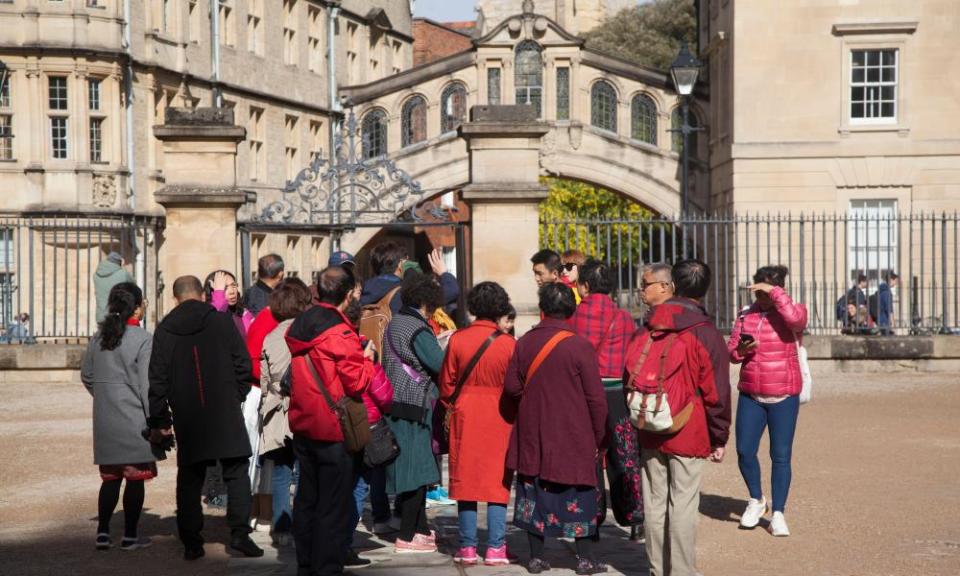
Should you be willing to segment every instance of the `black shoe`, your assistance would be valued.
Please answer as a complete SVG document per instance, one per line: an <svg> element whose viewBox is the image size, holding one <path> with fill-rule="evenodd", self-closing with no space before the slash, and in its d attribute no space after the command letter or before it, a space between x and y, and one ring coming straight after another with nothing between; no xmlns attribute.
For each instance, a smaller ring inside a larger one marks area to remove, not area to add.
<svg viewBox="0 0 960 576"><path fill-rule="evenodd" d="M527 569L529 573L534 574L539 574L544 571L548 571L552 568L549 563L539 558L532 558L527 565Z"/></svg>
<svg viewBox="0 0 960 576"><path fill-rule="evenodd" d="M631 533L630 540L634 542L641 543L645 543L645 533L643 525L635 525L631 527Z"/></svg>
<svg viewBox="0 0 960 576"><path fill-rule="evenodd" d="M184 554L184 560L193 561L202 558L205 554L204 548L202 546L195 548L186 548Z"/></svg>
<svg viewBox="0 0 960 576"><path fill-rule="evenodd" d="M604 563L584 558L578 558L578 561L576 570L576 574L581 575L590 575L602 573L607 573L607 567Z"/></svg>
<svg viewBox="0 0 960 576"><path fill-rule="evenodd" d="M230 548L241 553L247 557L261 557L264 555L264 551L258 546L253 541L247 534L242 536L231 539Z"/></svg>
<svg viewBox="0 0 960 576"><path fill-rule="evenodd" d="M351 548L348 551L344 563L344 567L353 567L366 566L371 564L371 560L363 558L358 555L356 551Z"/></svg>

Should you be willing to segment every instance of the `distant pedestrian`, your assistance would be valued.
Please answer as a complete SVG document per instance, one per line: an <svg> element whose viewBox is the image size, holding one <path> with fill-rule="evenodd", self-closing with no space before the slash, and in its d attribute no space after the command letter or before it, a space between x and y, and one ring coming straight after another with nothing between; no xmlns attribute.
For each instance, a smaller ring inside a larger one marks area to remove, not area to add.
<svg viewBox="0 0 960 576"><path fill-rule="evenodd" d="M836 303L836 319L841 322L841 332L847 334L870 334L870 321L866 291L869 285L868 277L861 272L857 276L857 283L848 290Z"/></svg>
<svg viewBox="0 0 960 576"><path fill-rule="evenodd" d="M660 401L668 403L672 422L668 429L640 429L644 514L645 545L651 573L660 576L688 576L696 574L696 540L702 473L704 460L722 462L729 433L730 415L729 362L724 340L700 302L712 283L710 267L700 260L682 260L673 267L672 278L676 296L654 307L642 331L634 337L628 349L624 378L631 393L643 393L654 403L661 392Z"/></svg>
<svg viewBox="0 0 960 576"><path fill-rule="evenodd" d="M94 274L93 280L96 304L96 321L98 325L105 319L108 298L112 287L123 282L135 283L133 276L125 269L123 257L118 253L111 251L104 260L100 261Z"/></svg>
<svg viewBox="0 0 960 576"><path fill-rule="evenodd" d="M149 546L151 541L138 535L138 525L145 497L144 481L157 477L156 457L150 443L142 434L147 427L149 382L148 375L152 344L151 335L139 326L145 312L145 302L141 291L135 284L124 282L114 286L108 295L105 319L88 345L82 361L81 376L84 385L93 397L94 461L99 467L102 482L100 490L96 548L102 551L111 547L110 521L120 497L121 484L126 480L123 501L125 527L120 549L133 550Z"/></svg>
<svg viewBox="0 0 960 576"><path fill-rule="evenodd" d="M400 447L400 456L387 467L387 493L395 494L401 518L399 534L395 542L395 551L399 553L436 552L435 533L428 526L426 514L426 495L428 487L439 482L440 476L432 448L433 404L438 395L436 380L442 365L444 354L427 320L443 302L442 290L436 278L430 275L411 272L404 278L401 293L403 307L392 319L384 337L383 366L394 389L394 396L389 417L389 423Z"/></svg>
<svg viewBox="0 0 960 576"><path fill-rule="evenodd" d="M260 365L260 386L262 393L260 412L261 423L259 452L263 459L273 463L270 490L272 502L271 537L275 546L288 546L292 544L292 510L290 493L295 459L288 419L290 399L289 380L284 380L290 365L291 354L284 337L295 319L312 305L310 291L299 278L286 278L268 296L268 306L261 314L268 313L278 324L264 339L258 361Z"/></svg>
<svg viewBox="0 0 960 576"><path fill-rule="evenodd" d="M611 297L613 286L611 270L605 263L590 259L579 268L578 289L584 298L571 319L571 325L577 334L588 340L596 352L598 365L604 388L607 405L605 466L610 486L610 503L619 525L631 527L631 535L636 539L642 534L643 510L640 461L637 456L639 448L637 430L630 422L629 415L624 399L623 377L627 348L636 330L634 321L629 312L619 308Z"/></svg>
<svg viewBox="0 0 960 576"><path fill-rule="evenodd" d="M507 454L507 467L517 473L514 524L527 532L530 549L529 572L535 574L551 568L544 558L545 537L574 538L578 560L577 574L605 573L608 567L594 558L592 537L597 533L599 500L597 465L604 439L607 408L595 352L589 341L570 331L568 322L576 309L573 291L560 283L546 283L539 289L539 306L544 319L519 340L506 373L505 396L520 403Z"/></svg>
<svg viewBox="0 0 960 576"><path fill-rule="evenodd" d="M263 556L263 551L250 539L248 522L251 508L251 493L248 463L251 453L250 442L244 426L241 404L247 396L252 382L250 360L239 333L230 319L205 302L203 288L199 280L192 276L183 276L173 283L173 295L178 304L161 322L155 333L149 372L150 425L152 441L158 442L165 436L176 433L178 466L177 487L177 525L180 538L185 547L184 559L195 560L204 555L202 531L203 517L200 499L207 468L215 462L221 463L228 495L227 522L231 530L230 547L250 557Z"/></svg>
<svg viewBox="0 0 960 576"><path fill-rule="evenodd" d="M279 255L271 253L261 257L258 261L257 282L244 294L243 305L255 318L268 304L268 296L284 278L284 261Z"/></svg>
<svg viewBox="0 0 960 576"><path fill-rule="evenodd" d="M351 520L354 455L347 451L339 418L330 405L348 396L358 401L371 382L374 371L372 346L362 348L356 329L344 313L356 299L354 277L341 267L328 267L319 274L317 284L319 303L297 317L287 332L286 341L292 355L289 424L294 437L293 446L300 468L300 477L293 510L293 528L299 574L317 576L342 574L346 557L348 540L353 529Z"/></svg>
<svg viewBox="0 0 960 576"><path fill-rule="evenodd" d="M731 362L741 364L736 425L738 464L751 497L739 523L743 528L754 528L770 507L761 490L761 471L757 453L764 430L769 428L772 469L772 518L769 531L775 536L790 536L784 513L792 475L791 462L793 440L796 429L802 380L798 355L798 345L807 323L807 311L804 305L793 302L784 289L788 269L783 266L766 266L757 270L750 288L756 299L753 305L739 316L733 328L728 345Z"/></svg>
<svg viewBox="0 0 960 576"><path fill-rule="evenodd" d="M506 409L501 401L506 371L515 347L515 339L501 332L496 323L497 319L506 316L512 308L507 292L495 282L482 282L471 290L467 298L468 312L477 319L472 325L457 332L451 337L440 376L440 396L449 416L449 494L458 504L460 547L454 558L455 562L471 566L479 561L477 531L478 503L485 502L487 517L487 544L483 564L491 566L508 564L506 540L506 516L510 495L512 473L504 465L515 413L513 409Z"/></svg>
<svg viewBox="0 0 960 576"><path fill-rule="evenodd" d="M890 271L884 274L884 281L880 284L876 293L869 298L870 313L877 325L882 335L894 335L895 317L893 291L899 284L899 276L894 272Z"/></svg>

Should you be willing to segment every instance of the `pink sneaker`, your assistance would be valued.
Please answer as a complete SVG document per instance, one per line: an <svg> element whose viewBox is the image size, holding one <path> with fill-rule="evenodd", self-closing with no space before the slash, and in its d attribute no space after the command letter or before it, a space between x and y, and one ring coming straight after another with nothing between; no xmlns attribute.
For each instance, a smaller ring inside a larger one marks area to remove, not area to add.
<svg viewBox="0 0 960 576"><path fill-rule="evenodd" d="M476 565L479 560L475 546L461 547L454 557L452 561L465 565Z"/></svg>
<svg viewBox="0 0 960 576"><path fill-rule="evenodd" d="M488 548L484 558L484 565L489 566L507 565L511 562L508 556L506 543L496 548Z"/></svg>
<svg viewBox="0 0 960 576"><path fill-rule="evenodd" d="M438 551L435 543L427 541L422 535L416 534L411 541L407 541L397 538L395 542L395 553L430 553Z"/></svg>
<svg viewBox="0 0 960 576"><path fill-rule="evenodd" d="M436 532L433 530L431 530L429 535L416 534L419 536L432 543L436 543Z"/></svg>

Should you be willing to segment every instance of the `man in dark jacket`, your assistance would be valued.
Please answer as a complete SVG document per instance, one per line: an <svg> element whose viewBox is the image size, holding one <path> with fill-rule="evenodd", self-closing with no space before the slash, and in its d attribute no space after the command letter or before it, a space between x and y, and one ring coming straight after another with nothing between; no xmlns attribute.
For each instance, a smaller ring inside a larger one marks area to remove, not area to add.
<svg viewBox="0 0 960 576"><path fill-rule="evenodd" d="M345 395L359 400L373 378L373 347L362 348L356 329L344 313L354 301L355 278L340 267L329 267L318 275L317 290L320 303L299 316L290 327L285 338L292 354L290 404L288 413L290 429L294 437L293 445L300 467L300 481L294 504L293 528L299 576L320 576L341 574L349 550L347 540L353 529L350 512L355 503L353 496L353 456L345 449L339 419L329 404L339 402Z"/></svg>
<svg viewBox="0 0 960 576"><path fill-rule="evenodd" d="M375 277L364 282L360 302L361 306L376 304L394 290L390 303L392 313L397 314L402 306L399 288L404 274L404 263L409 260L408 251L401 245L391 241L377 246L372 250L370 260ZM444 295L444 310L452 314L460 293L459 285L455 276L448 272L439 251L435 250L427 256L431 270L437 277Z"/></svg>
<svg viewBox="0 0 960 576"><path fill-rule="evenodd" d="M248 523L251 507L251 487L247 468L251 451L240 407L252 385L251 365L245 346L231 319L204 302L202 285L197 277L185 276L174 281L173 292L178 304L157 327L149 369L149 393L151 441L157 443L175 430L177 441L177 521L179 536L185 547L185 559L194 560L203 556L201 492L208 466L220 461L228 495L227 521L231 529L230 547L250 557L263 556L263 551L250 539Z"/></svg>
<svg viewBox="0 0 960 576"><path fill-rule="evenodd" d="M676 296L653 308L645 326L631 344L627 355L625 379L638 370L644 345L652 333L677 333L674 346L682 346L685 354L678 373L670 378L680 378L694 388L693 411L684 427L672 434L662 434L641 430L640 434L646 548L651 573L660 576L696 574L696 537L703 459L719 462L723 460L731 420L729 370L729 359L725 341L700 303L709 289L711 278L710 267L698 260L686 260L677 263L671 272Z"/></svg>
<svg viewBox="0 0 960 576"><path fill-rule="evenodd" d="M267 306L269 295L284 278L284 261L278 254L268 254L258 259L258 275L257 282L244 293L244 308L250 311L254 317Z"/></svg>

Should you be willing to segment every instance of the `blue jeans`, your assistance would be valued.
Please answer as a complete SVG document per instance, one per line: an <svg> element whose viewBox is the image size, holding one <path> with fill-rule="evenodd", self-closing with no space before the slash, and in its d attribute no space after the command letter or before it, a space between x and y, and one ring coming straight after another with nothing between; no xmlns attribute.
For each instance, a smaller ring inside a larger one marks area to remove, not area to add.
<svg viewBox="0 0 960 576"><path fill-rule="evenodd" d="M385 467L367 468L361 464L358 464L353 491L355 505L351 511L351 526L355 530L362 516L367 495L370 494L371 500L372 514L374 522L388 522L391 517L390 505L385 488L386 484ZM348 542L352 547L353 531Z"/></svg>
<svg viewBox="0 0 960 576"><path fill-rule="evenodd" d="M271 486L272 504L272 532L290 532L292 527L292 508L290 494L290 488L293 482L294 468L296 463L292 448L280 448L267 453L263 456L273 462L273 469Z"/></svg>
<svg viewBox="0 0 960 576"><path fill-rule="evenodd" d="M762 496L760 464L757 455L761 438L765 428L769 427L770 434L770 455L772 462L772 508L774 512L784 512L792 475L791 464L792 449L799 409L799 396L793 396L774 404L762 403L745 394L741 394L738 403L736 421L736 444L739 468L752 498L759 500Z"/></svg>
<svg viewBox="0 0 960 576"><path fill-rule="evenodd" d="M477 532L477 502L467 501L458 501L458 515L461 547L477 547L478 543ZM487 503L487 542L488 548L498 548L504 545L505 541L507 507L503 504Z"/></svg>

